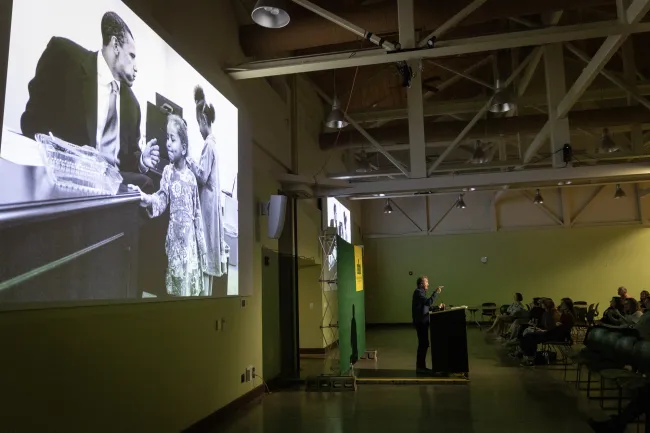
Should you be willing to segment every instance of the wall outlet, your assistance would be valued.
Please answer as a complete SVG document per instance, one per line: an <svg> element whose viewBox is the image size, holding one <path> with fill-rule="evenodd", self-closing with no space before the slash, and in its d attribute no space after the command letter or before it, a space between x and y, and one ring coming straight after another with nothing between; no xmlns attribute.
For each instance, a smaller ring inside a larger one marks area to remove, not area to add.
<svg viewBox="0 0 650 433"><path fill-rule="evenodd" d="M253 365L252 370L252 380L254 380L256 376L256 369Z"/></svg>
<svg viewBox="0 0 650 433"><path fill-rule="evenodd" d="M253 377L253 368L252 366L248 366L245 373L246 381L247 382L251 381Z"/></svg>
<svg viewBox="0 0 650 433"><path fill-rule="evenodd" d="M245 378L245 374L242 374L241 377L241 383L244 383L246 381Z"/></svg>
<svg viewBox="0 0 650 433"><path fill-rule="evenodd" d="M241 308L247 307L246 306L246 299L241 299Z"/></svg>

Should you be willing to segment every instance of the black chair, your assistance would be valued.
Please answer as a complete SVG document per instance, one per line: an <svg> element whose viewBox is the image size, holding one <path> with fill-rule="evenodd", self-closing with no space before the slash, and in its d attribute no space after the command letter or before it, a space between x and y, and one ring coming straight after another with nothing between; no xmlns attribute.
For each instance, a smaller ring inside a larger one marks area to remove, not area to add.
<svg viewBox="0 0 650 433"><path fill-rule="evenodd" d="M483 319L483 317L489 317L489 322L493 321L496 317L497 306L496 303L483 303L481 306L481 319Z"/></svg>
<svg viewBox="0 0 650 433"><path fill-rule="evenodd" d="M574 308L587 308L588 304L586 301L575 301L574 304Z"/></svg>

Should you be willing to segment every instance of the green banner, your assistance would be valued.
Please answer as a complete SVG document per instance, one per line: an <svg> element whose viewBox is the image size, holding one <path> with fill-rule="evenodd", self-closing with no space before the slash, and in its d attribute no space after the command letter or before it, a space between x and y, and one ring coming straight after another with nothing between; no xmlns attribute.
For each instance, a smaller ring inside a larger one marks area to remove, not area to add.
<svg viewBox="0 0 650 433"><path fill-rule="evenodd" d="M358 262L358 253L355 261L355 247L338 236L337 241L337 277L338 299L339 341L340 367L341 375L349 372L350 364L355 364L366 351L365 337L365 308L364 295L365 291L357 289L357 270L363 264Z"/></svg>

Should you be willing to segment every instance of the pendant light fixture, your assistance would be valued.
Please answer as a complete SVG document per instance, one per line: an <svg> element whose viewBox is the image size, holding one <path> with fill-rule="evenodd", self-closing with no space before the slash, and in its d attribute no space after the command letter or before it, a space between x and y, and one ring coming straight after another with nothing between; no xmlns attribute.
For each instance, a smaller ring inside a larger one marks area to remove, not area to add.
<svg viewBox="0 0 650 433"><path fill-rule="evenodd" d="M282 28L289 24L290 18L285 0L258 0L255 5L251 14L252 20L257 24L263 27L274 29Z"/></svg>
<svg viewBox="0 0 650 433"><path fill-rule="evenodd" d="M619 149L618 145L613 141L609 132L608 128L604 128L602 133L601 144L601 151L604 153L610 153L617 152Z"/></svg>
<svg viewBox="0 0 650 433"><path fill-rule="evenodd" d="M624 190L622 189L620 184L617 184L616 187L615 196L614 194L614 199L618 199L625 198L626 196L626 194Z"/></svg>
<svg viewBox="0 0 650 433"><path fill-rule="evenodd" d="M537 189L534 198L533 203L539 205L543 204L544 202L544 201L539 189Z"/></svg>
<svg viewBox="0 0 650 433"><path fill-rule="evenodd" d="M466 207L466 205L464 201L463 194L459 194L455 207L458 209L465 209Z"/></svg>
<svg viewBox="0 0 650 433"><path fill-rule="evenodd" d="M496 79L495 92L493 97L488 108L490 112L497 113L504 113L512 110L515 108L515 104L514 99L511 92L503 84L500 79Z"/></svg>
<svg viewBox="0 0 650 433"><path fill-rule="evenodd" d="M348 126L348 122L345 117L345 115L341 108L340 102L337 95L336 86L336 76L334 71L334 95L332 103L332 108L329 114L326 119L326 126L332 129L342 129Z"/></svg>
<svg viewBox="0 0 650 433"><path fill-rule="evenodd" d="M332 129L342 129L348 126L348 122L345 118L344 114L340 107L340 102L337 96L334 96L333 101L332 108L326 120L326 126Z"/></svg>
<svg viewBox="0 0 650 433"><path fill-rule="evenodd" d="M387 199L384 208L384 214L391 214L393 211L391 204L389 199Z"/></svg>

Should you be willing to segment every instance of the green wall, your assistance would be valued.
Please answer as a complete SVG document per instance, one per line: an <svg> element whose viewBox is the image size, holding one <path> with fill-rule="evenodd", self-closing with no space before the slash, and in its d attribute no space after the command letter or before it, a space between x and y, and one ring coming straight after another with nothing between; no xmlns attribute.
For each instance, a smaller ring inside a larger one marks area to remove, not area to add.
<svg viewBox="0 0 650 433"><path fill-rule="evenodd" d="M621 226L593 228L538 230L459 235L365 239L366 318L368 323L410 323L410 303L417 276L423 274L429 277L431 286L444 285L441 301L448 304L473 306L485 302L510 303L514 292L521 292L527 302L534 297L546 296L558 301L563 297L600 303L601 314L620 285L624 285L637 300L641 290L650 288L650 230L640 227ZM488 264L482 264L480 258L488 256Z"/></svg>
<svg viewBox="0 0 650 433"><path fill-rule="evenodd" d="M337 272L339 336L340 370L342 374L346 374L349 370L353 348L353 342L356 342L357 360L363 356L366 349L365 344L365 310L364 291L356 292L356 283L354 246L344 241L339 237L337 241Z"/></svg>

